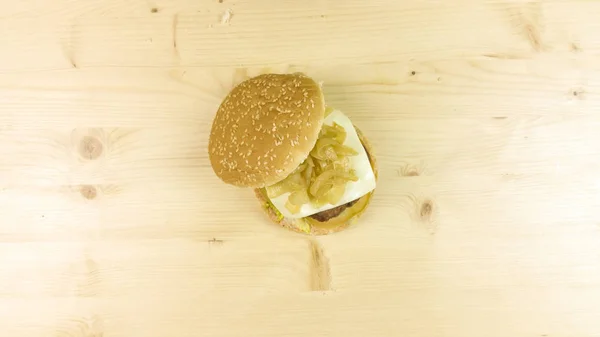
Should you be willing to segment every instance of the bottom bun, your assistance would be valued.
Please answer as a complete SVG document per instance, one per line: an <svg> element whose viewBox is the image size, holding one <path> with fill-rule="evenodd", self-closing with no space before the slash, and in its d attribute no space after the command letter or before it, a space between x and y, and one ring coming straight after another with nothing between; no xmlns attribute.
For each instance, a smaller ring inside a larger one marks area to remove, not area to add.
<svg viewBox="0 0 600 337"><path fill-rule="evenodd" d="M356 203L346 209L336 217L331 219L326 222L321 222L309 217L296 219L283 217L269 199L264 188L260 188L254 190L256 196L263 206L263 209L271 221L283 227L296 232L311 235L325 235L341 231L347 228L354 223L365 211L368 207L374 193L374 190L359 199ZM359 129L355 127L360 140L369 158L376 180L378 179L378 172L376 160L373 154L371 146L365 137Z"/></svg>

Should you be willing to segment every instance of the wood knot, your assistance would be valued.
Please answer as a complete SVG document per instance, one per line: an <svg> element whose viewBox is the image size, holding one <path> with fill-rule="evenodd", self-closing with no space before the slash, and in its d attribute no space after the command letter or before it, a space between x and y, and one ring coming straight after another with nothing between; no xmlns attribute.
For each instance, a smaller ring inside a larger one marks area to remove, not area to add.
<svg viewBox="0 0 600 337"><path fill-rule="evenodd" d="M541 2L527 2L520 6L511 6L508 10L508 12L511 23L516 31L520 33L531 46L534 51L541 52L548 49L544 42L543 37L544 19Z"/></svg>
<svg viewBox="0 0 600 337"><path fill-rule="evenodd" d="M99 139L91 136L84 136L81 141L79 147L79 153L82 158L89 160L94 160L98 158L102 155L103 151L103 146Z"/></svg>
<svg viewBox="0 0 600 337"><path fill-rule="evenodd" d="M433 210L433 205L431 201L429 200L425 200L421 205L419 214L422 220L429 220L430 216L431 217Z"/></svg>
<svg viewBox="0 0 600 337"><path fill-rule="evenodd" d="M224 240L218 239L214 237L211 239L206 241L210 244L223 244L224 242Z"/></svg>
<svg viewBox="0 0 600 337"><path fill-rule="evenodd" d="M107 137L106 130L98 128L77 128L72 130L71 135L71 145L77 157L84 161L89 161L98 159L106 155L109 144L109 138Z"/></svg>
<svg viewBox="0 0 600 337"><path fill-rule="evenodd" d="M408 177L414 177L422 175L423 169L421 164L421 167L419 167L408 163L404 165L399 169L398 170L398 174L399 176Z"/></svg>
<svg viewBox="0 0 600 337"><path fill-rule="evenodd" d="M309 271L309 289L312 291L321 291L330 290L331 284L331 277L329 261L325 255L322 246L315 240L310 240L309 243L310 250Z"/></svg>
<svg viewBox="0 0 600 337"><path fill-rule="evenodd" d="M419 176L419 172L415 170L411 170L407 171L404 175L405 176Z"/></svg>
<svg viewBox="0 0 600 337"><path fill-rule="evenodd" d="M571 94L574 98L579 99L583 99L584 97L585 92L584 90L580 88L576 88L576 89L571 90Z"/></svg>
<svg viewBox="0 0 600 337"><path fill-rule="evenodd" d="M438 208L433 200L426 198L424 199L414 198L414 212L412 215L415 222L419 224L425 228L430 234L435 234L438 229L438 222L437 220Z"/></svg>
<svg viewBox="0 0 600 337"><path fill-rule="evenodd" d="M97 190L94 186L88 185L84 185L80 187L80 193L84 199L91 200L96 198L97 196Z"/></svg>
<svg viewBox="0 0 600 337"><path fill-rule="evenodd" d="M577 43L573 42L570 45L570 50L575 53L580 52L581 52L582 49L581 48Z"/></svg>

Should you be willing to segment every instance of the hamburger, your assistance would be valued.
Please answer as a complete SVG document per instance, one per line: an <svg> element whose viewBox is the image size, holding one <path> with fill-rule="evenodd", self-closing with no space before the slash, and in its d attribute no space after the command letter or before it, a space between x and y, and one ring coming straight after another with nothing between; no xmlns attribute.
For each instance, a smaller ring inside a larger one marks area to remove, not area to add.
<svg viewBox="0 0 600 337"><path fill-rule="evenodd" d="M294 231L314 235L325 235L345 229L361 216L368 206L375 190L378 176L376 163L372 149L363 133L341 111L327 106L319 83L302 73L287 74L263 74L246 80L233 88L220 104L213 121L208 144L209 159L214 172L223 182L237 187L252 188L268 217L275 223Z"/></svg>

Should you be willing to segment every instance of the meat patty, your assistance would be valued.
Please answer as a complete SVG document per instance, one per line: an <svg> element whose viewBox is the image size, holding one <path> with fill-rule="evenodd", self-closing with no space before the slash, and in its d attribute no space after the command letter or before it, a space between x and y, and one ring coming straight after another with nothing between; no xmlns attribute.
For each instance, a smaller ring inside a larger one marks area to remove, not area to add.
<svg viewBox="0 0 600 337"><path fill-rule="evenodd" d="M355 203L359 200L357 199L350 202L340 206L327 210L311 215L310 217L320 222L325 222L341 214L345 209L350 207L355 204Z"/></svg>

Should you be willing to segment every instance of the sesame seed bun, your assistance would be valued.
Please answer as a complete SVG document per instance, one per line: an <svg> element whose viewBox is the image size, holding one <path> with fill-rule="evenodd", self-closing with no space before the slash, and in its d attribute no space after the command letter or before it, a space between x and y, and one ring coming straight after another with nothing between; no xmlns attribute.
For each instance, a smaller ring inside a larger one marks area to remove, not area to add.
<svg viewBox="0 0 600 337"><path fill-rule="evenodd" d="M220 105L213 122L208 147L210 161L215 174L226 183L241 187L261 188L281 181L296 169L306 158L316 143L323 122L325 107L324 98L319 84L303 74L266 74L251 78L234 87Z"/></svg>
<svg viewBox="0 0 600 337"><path fill-rule="evenodd" d="M360 216L365 212L369 205L373 196L374 191L360 198L356 204L347 209L335 218L331 219L326 223L320 223L309 218L292 219L282 217L271 203L263 188L256 188L254 191L256 196L262 205L265 212L270 220L276 224L295 232L316 236L332 234L343 230L355 223ZM359 138L368 155L376 180L378 179L378 173L377 162L370 144L362 132L355 126Z"/></svg>

